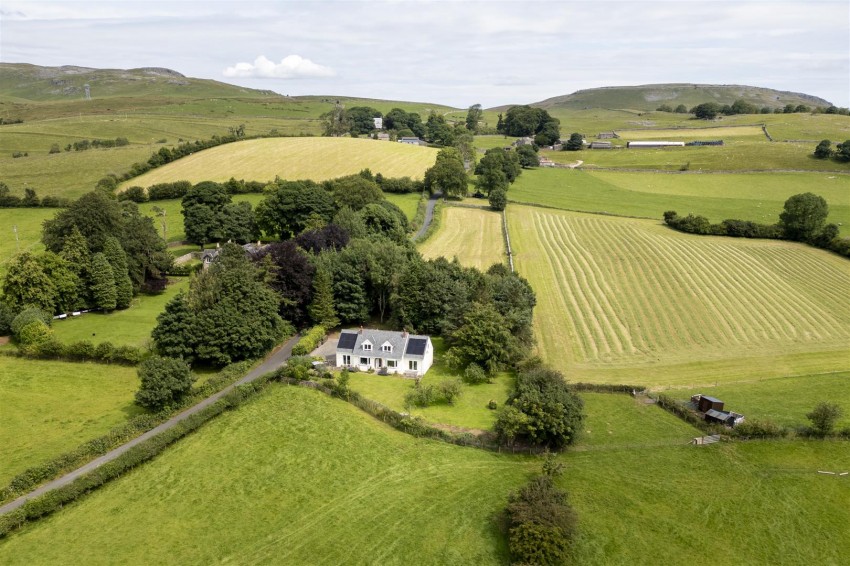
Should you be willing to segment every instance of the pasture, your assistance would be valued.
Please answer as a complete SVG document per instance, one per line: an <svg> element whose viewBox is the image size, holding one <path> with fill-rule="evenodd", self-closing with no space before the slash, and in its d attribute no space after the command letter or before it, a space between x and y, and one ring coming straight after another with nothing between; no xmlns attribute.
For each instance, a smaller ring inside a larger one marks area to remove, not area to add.
<svg viewBox="0 0 850 566"><path fill-rule="evenodd" d="M442 218L439 230L420 246L419 250L426 259L444 257L451 260L456 256L461 264L468 267L476 267L484 271L495 263L504 263L506 259L505 245L502 230L501 213L485 209L445 206L442 210Z"/></svg>
<svg viewBox="0 0 850 566"><path fill-rule="evenodd" d="M733 139L721 146L646 148L625 149L625 141L615 139L615 146L620 145L619 149L603 150L585 150L577 152L543 150L541 153L557 163L570 163L577 159L584 160L584 169L603 168L673 172L684 170L695 172L815 171L834 172L850 172L846 164L814 158L812 154L816 143L805 142L785 143L772 143L765 140L759 141L748 139Z"/></svg>
<svg viewBox="0 0 850 566"><path fill-rule="evenodd" d="M133 298L131 306L127 309L114 311L110 313L86 313L80 316L54 321L53 328L55 337L66 343L86 340L96 343L108 341L117 346L125 345L143 347L149 344L151 332L156 325L156 318L164 310L167 303L181 291L188 291L190 278L186 277L171 278L170 283L164 292L157 294L140 294Z"/></svg>
<svg viewBox="0 0 850 566"><path fill-rule="evenodd" d="M540 168L523 172L507 193L512 201L572 210L661 219L664 211L675 210L683 215L691 213L707 216L712 223L734 218L771 224L776 223L788 197L805 192L813 192L825 198L831 210L827 222L841 224L841 232L846 235L850 229L850 176L825 173L660 174L647 172L592 171Z"/></svg>
<svg viewBox="0 0 850 566"><path fill-rule="evenodd" d="M3 424L0 428L0 444L3 448L0 460L0 484L5 485L11 478L29 468L72 449L86 441L101 435L130 417L143 411L133 403L133 396L138 387L136 368L102 364L33 360L0 355L0 394Z"/></svg>
<svg viewBox="0 0 850 566"><path fill-rule="evenodd" d="M507 456L415 438L389 428L349 404L300 387L273 385L264 395L234 412L223 415L180 442L153 461L130 472L64 510L0 541L0 562L11 565L61 563L69 556L88 564L113 563L200 564L234 561L242 564L369 563L394 564L428 563L499 564L506 560L506 549L493 520L506 503L508 493L523 484L539 463L528 458ZM212 467L197 462L216 462Z"/></svg>
<svg viewBox="0 0 850 566"><path fill-rule="evenodd" d="M661 128L651 129L619 129L615 131L623 140L679 140L683 141L708 140L715 140L733 138L766 139L761 126L757 125L743 125L741 126L732 126L680 128L665 129Z"/></svg>
<svg viewBox="0 0 850 566"><path fill-rule="evenodd" d="M0 208L0 278L4 277L10 261L17 253L26 251L35 252L43 251L44 247L41 241L42 223L46 220L51 218L57 213L59 209L25 208Z"/></svg>
<svg viewBox="0 0 850 566"><path fill-rule="evenodd" d="M850 460L845 442L755 442L693 446L661 446L651 444L636 426L632 436L643 447L600 446L570 453L561 457L568 469L558 483L567 490L579 517L579 533L572 556L574 564L613 565L646 563L649 556L654 564L693 565L698 541L710 541L725 556L734 556L741 564L776 564L806 566L812 564L840 564L846 561L846 541L850 539L850 506L846 505L850 478L820 475L817 470L850 471ZM599 430L598 422L592 414L587 422Z"/></svg>
<svg viewBox="0 0 850 566"><path fill-rule="evenodd" d="M817 367L807 373L846 369L850 342L850 311L845 298L850 295L850 265L841 257L796 243L695 236L674 232L656 221L598 216L510 205L508 221L518 271L529 280L536 292L535 326L540 354L573 380L639 383L647 385L708 383L739 380L749 374L748 363L767 372L764 377L787 375L783 357L798 356L787 364Z"/></svg>
<svg viewBox="0 0 850 566"><path fill-rule="evenodd" d="M147 187L156 183L188 180L194 183L206 180L222 182L234 177L247 180L270 181L278 177L289 180L308 179L319 181L356 173L365 168L388 177L408 176L421 179L426 169L433 165L437 153L436 149L368 139L336 138L267 138L236 142L202 151L151 171L124 183L121 188L132 185Z"/></svg>
<svg viewBox="0 0 850 566"><path fill-rule="evenodd" d="M805 415L819 402L826 401L838 404L844 410L844 416L837 424L837 428L850 427L850 371L815 375L807 375L725 384L694 389L678 389L665 392L675 398L686 401L693 395L699 393L716 397L724 401L729 410L741 413L747 417L762 420L766 419L790 427L810 424Z"/></svg>

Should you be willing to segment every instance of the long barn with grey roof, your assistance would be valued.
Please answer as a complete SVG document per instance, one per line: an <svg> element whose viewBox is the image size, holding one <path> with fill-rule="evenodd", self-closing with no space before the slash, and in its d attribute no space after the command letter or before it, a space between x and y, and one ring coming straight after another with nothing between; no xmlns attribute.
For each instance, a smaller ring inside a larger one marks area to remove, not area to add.
<svg viewBox="0 0 850 566"><path fill-rule="evenodd" d="M419 377L425 374L433 362L433 347L429 336L421 335L412 335L406 332L390 331L371 329L348 329L341 332L336 351L336 366L354 368L364 371L371 369L384 373L400 373L414 377Z"/></svg>

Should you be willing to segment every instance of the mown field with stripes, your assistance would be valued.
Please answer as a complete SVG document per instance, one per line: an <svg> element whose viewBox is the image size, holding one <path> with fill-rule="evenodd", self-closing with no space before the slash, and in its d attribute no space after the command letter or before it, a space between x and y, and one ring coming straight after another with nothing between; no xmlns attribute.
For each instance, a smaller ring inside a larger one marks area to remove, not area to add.
<svg viewBox="0 0 850 566"><path fill-rule="evenodd" d="M451 261L456 256L462 265L486 270L495 263L504 263L506 259L505 247L500 213L485 209L446 206L442 210L441 224L438 231L418 248L424 257L430 259L442 256Z"/></svg>
<svg viewBox="0 0 850 566"><path fill-rule="evenodd" d="M633 382L652 385L708 383L741 379L769 372L776 376L845 369L850 361L850 263L840 257L799 244L696 236L673 232L657 221L609 217L510 205L508 220L518 270L534 285L538 298L535 323L541 355L577 380Z"/></svg>

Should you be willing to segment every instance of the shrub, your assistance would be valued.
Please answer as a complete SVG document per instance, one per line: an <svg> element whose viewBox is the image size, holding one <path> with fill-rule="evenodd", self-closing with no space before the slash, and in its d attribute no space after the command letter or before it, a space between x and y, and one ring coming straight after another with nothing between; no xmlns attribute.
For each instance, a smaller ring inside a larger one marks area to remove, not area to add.
<svg viewBox="0 0 850 566"><path fill-rule="evenodd" d="M745 438L758 438L763 439L784 437L788 434L788 430L780 426L769 420L762 420L748 419L737 425L732 432L737 436Z"/></svg>
<svg viewBox="0 0 850 566"><path fill-rule="evenodd" d="M584 417L582 399L570 389L561 373L541 365L533 365L522 370L517 374L516 388L507 401L496 422L495 429L500 438L511 443L516 438L520 438L532 444L557 448L561 448L574 442L579 431Z"/></svg>
<svg viewBox="0 0 850 566"><path fill-rule="evenodd" d="M300 381L305 381L310 379L314 374L311 357L302 355L292 355L285 365L278 369L275 373L275 378L280 379L285 378Z"/></svg>
<svg viewBox="0 0 850 566"><path fill-rule="evenodd" d="M139 363L144 359L145 353L142 349L130 346L119 346L114 349L112 356L112 361L127 365L135 365Z"/></svg>
<svg viewBox="0 0 850 566"><path fill-rule="evenodd" d="M16 309L7 303L0 302L0 336L6 336L12 334L12 322L18 313Z"/></svg>
<svg viewBox="0 0 850 566"><path fill-rule="evenodd" d="M44 359L62 359L66 354L65 344L54 337L51 337L37 345L37 347L26 353L33 356Z"/></svg>
<svg viewBox="0 0 850 566"><path fill-rule="evenodd" d="M47 312L36 307L31 307L25 309L15 316L10 325L11 330L13 335L17 336L25 326L35 321L42 321L45 325L50 326L52 322L52 316Z"/></svg>
<svg viewBox="0 0 850 566"><path fill-rule="evenodd" d="M492 377L477 364L473 362L469 364L464 372L464 382L471 385L490 383L492 382Z"/></svg>
<svg viewBox="0 0 850 566"><path fill-rule="evenodd" d="M139 391L135 394L137 403L149 409L157 411L177 404L189 392L194 378L187 363L181 359L152 356L142 362L139 368L138 373L141 383Z"/></svg>
<svg viewBox="0 0 850 566"><path fill-rule="evenodd" d="M841 407L834 403L826 402L820 402L814 408L806 417L812 422L812 432L817 436L826 436L832 433L836 422L842 417L843 413Z"/></svg>
<svg viewBox="0 0 850 566"><path fill-rule="evenodd" d="M326 329L320 325L312 327L312 328L302 335L297 344L293 347L292 354L298 356L302 356L307 355L318 347L322 342L326 335Z"/></svg>
<svg viewBox="0 0 850 566"><path fill-rule="evenodd" d="M148 202L149 198L147 193L142 186L131 186L118 195L118 200L129 200L138 203Z"/></svg>
<svg viewBox="0 0 850 566"><path fill-rule="evenodd" d="M505 188L498 187L490 192L488 199L491 209L497 211L501 211L505 210L507 203L507 194Z"/></svg>
<svg viewBox="0 0 850 566"><path fill-rule="evenodd" d="M61 151L59 144L55 143L51 145L49 152L49 154L53 154L60 153Z"/></svg>
<svg viewBox="0 0 850 566"><path fill-rule="evenodd" d="M498 407L498 405L496 401L491 399L488 403L488 409L492 410L496 410Z"/></svg>
<svg viewBox="0 0 850 566"><path fill-rule="evenodd" d="M406 394L405 397L404 404L405 408L418 407L426 407L433 403L436 399L437 393L433 385L429 385L423 386L419 380L417 380L413 389Z"/></svg>
<svg viewBox="0 0 850 566"><path fill-rule="evenodd" d="M511 558L515 563L541 565L561 565L567 562L569 545L576 531L577 515L567 502L567 494L555 487L552 475L542 475L535 478L518 492L510 496L506 512L509 530L508 541Z"/></svg>
<svg viewBox="0 0 850 566"><path fill-rule="evenodd" d="M66 351L66 355L73 360L80 361L86 361L96 359L96 347L91 341L80 341L68 345Z"/></svg>
<svg viewBox="0 0 850 566"><path fill-rule="evenodd" d="M52 336L52 330L43 321L35 320L25 325L17 334L18 341L23 345L36 345L46 341Z"/></svg>
<svg viewBox="0 0 850 566"><path fill-rule="evenodd" d="M455 400L462 394L462 386L460 380L448 380L440 383L437 387L437 393L438 399L443 400L449 404L454 404Z"/></svg>

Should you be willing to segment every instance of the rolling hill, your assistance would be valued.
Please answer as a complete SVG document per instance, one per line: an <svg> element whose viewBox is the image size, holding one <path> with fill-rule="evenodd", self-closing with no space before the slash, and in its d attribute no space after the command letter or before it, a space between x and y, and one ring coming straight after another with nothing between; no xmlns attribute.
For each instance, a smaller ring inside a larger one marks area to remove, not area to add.
<svg viewBox="0 0 850 566"><path fill-rule="evenodd" d="M830 106L830 102L811 95L743 85L682 84L661 84L630 86L618 86L581 90L568 95L563 95L530 104L547 110L558 109L579 110L589 108L627 109L648 111L654 110L664 103L675 107L682 103L689 108L698 104L712 101L721 104L731 104L740 98L757 106L782 107L788 104L814 106Z"/></svg>

